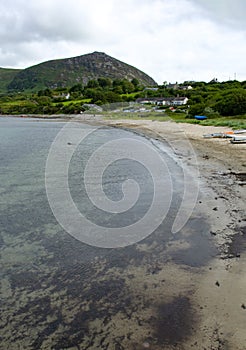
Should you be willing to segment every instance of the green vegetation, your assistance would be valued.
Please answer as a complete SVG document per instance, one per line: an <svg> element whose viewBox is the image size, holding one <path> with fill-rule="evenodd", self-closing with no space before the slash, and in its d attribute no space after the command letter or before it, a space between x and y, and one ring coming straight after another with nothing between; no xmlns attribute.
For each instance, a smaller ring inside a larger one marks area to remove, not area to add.
<svg viewBox="0 0 246 350"><path fill-rule="evenodd" d="M198 83L194 84L194 89L188 92L187 97L189 97L189 101L190 107L189 114L192 116L198 114L204 113L211 118L220 116L218 115L226 116L241 115L246 113L246 82L230 81L222 83Z"/></svg>
<svg viewBox="0 0 246 350"><path fill-rule="evenodd" d="M84 86L80 83L76 84L69 88L65 88L61 87L53 89L46 88L35 92L9 93L0 95L0 114L7 114L77 114L85 111L89 108L88 104L95 104L100 106L113 103L135 101L138 95L144 88L135 77L131 82L126 79L118 79L112 80L108 78L101 77L97 79L92 79Z"/></svg>
<svg viewBox="0 0 246 350"><path fill-rule="evenodd" d="M246 114L242 116L239 116L218 117L211 119L200 121L193 119L181 118L174 116L173 120L177 122L182 122L194 124L198 124L207 126L211 125L216 126L222 126L229 127L233 129L246 129Z"/></svg>
<svg viewBox="0 0 246 350"><path fill-rule="evenodd" d="M14 77L22 70L18 69L0 68L0 93L6 92L9 84L14 78Z"/></svg>
<svg viewBox="0 0 246 350"><path fill-rule="evenodd" d="M177 122L185 122L206 125L227 126L237 129L242 128L246 128L246 82L230 81L219 83L214 81L209 83L201 82L192 83L192 89L186 90L170 89L165 85L154 88L146 88L135 77L130 81L126 79L112 79L105 77L100 77L96 79L91 79L84 85L81 83L77 83L70 87L59 87L52 89L48 88L42 89L36 92L8 93L0 95L0 114L77 114L85 111L90 112L92 106L92 113L98 113L99 109L97 106L101 106L101 114L109 118L127 118L136 119L141 118L155 120L167 120L171 118ZM141 104L135 103L138 98L175 97L178 95L188 97L188 102L186 105L176 106L171 110L169 106L161 106L153 104ZM205 115L208 119L200 121L194 118L195 115Z"/></svg>
<svg viewBox="0 0 246 350"><path fill-rule="evenodd" d="M246 129L246 114L241 116L219 117L200 121L193 118L187 118L187 114L182 113L170 112L157 113L153 111L143 113L117 113L105 114L105 119L112 119L117 120L124 119L137 120L141 119L145 120L168 121L174 121L178 123L186 123L202 125L207 126L223 126L228 127L234 129Z"/></svg>

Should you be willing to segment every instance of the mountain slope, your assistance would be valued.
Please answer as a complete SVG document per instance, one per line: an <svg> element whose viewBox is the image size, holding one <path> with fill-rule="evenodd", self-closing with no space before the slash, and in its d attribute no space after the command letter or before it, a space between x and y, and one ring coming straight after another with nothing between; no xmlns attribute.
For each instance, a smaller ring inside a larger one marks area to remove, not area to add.
<svg viewBox="0 0 246 350"><path fill-rule="evenodd" d="M129 80L134 78L138 79L141 84L149 86L153 86L157 84L151 77L134 67L120 61L103 53L95 52L93 53L71 58L48 61L25 69L18 73L8 85L8 89L16 91L29 90L38 90L46 88L69 87L79 83L86 84L91 79L96 79L100 77L105 77L113 79L121 79L125 78Z"/></svg>
<svg viewBox="0 0 246 350"><path fill-rule="evenodd" d="M0 93L5 92L6 92L7 88L10 83L14 78L21 70L21 69L2 68L0 66Z"/></svg>

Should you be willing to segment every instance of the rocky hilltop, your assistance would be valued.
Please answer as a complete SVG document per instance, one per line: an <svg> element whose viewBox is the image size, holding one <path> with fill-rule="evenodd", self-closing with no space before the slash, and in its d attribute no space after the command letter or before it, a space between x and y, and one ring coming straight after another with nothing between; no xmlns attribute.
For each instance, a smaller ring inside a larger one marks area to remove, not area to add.
<svg viewBox="0 0 246 350"><path fill-rule="evenodd" d="M86 84L89 80L104 77L112 79L121 79L125 78L129 80L135 78L142 84L146 86L153 86L157 84L151 77L138 69L130 65L120 61L102 52L96 52L71 58L48 61L25 69L17 73L7 87L9 91L38 90L46 88L69 87L79 83Z"/></svg>

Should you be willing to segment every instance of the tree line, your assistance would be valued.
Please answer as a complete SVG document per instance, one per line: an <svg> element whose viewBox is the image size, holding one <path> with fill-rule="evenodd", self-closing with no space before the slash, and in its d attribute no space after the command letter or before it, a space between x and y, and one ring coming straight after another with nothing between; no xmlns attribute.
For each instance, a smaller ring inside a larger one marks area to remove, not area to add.
<svg viewBox="0 0 246 350"><path fill-rule="evenodd" d="M0 114L70 114L83 112L87 109L86 104L95 104L100 106L117 102L125 102L136 101L137 98L152 97L167 97L184 96L188 97L188 106L186 106L187 114L191 117L198 114L204 114L210 117L229 116L242 115L246 114L246 81L242 82L236 81L219 82L215 80L208 83L204 82L183 82L181 86L191 85L192 89L186 90L180 90L179 87L175 88L168 88L166 84L160 85L155 88L147 88L140 84L138 80L134 78L130 81L126 79L112 79L101 77L101 78L89 80L86 85L78 84L74 85L69 88L43 89L35 93L14 93L2 94L0 97Z"/></svg>

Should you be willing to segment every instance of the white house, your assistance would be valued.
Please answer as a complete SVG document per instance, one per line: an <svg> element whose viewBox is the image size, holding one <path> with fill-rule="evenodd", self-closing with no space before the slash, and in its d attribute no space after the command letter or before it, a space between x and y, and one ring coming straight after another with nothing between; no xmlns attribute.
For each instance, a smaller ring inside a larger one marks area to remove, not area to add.
<svg viewBox="0 0 246 350"><path fill-rule="evenodd" d="M188 100L188 98L186 97L153 97L151 98L139 98L135 101L138 103L143 104L151 104L161 106L176 106L183 105L187 104Z"/></svg>
<svg viewBox="0 0 246 350"><path fill-rule="evenodd" d="M172 104L176 106L182 105L186 105L188 101L188 98L186 97L177 97L173 99Z"/></svg>
<svg viewBox="0 0 246 350"><path fill-rule="evenodd" d="M179 86L179 90L191 90L194 88L190 85L182 85L184 86Z"/></svg>

